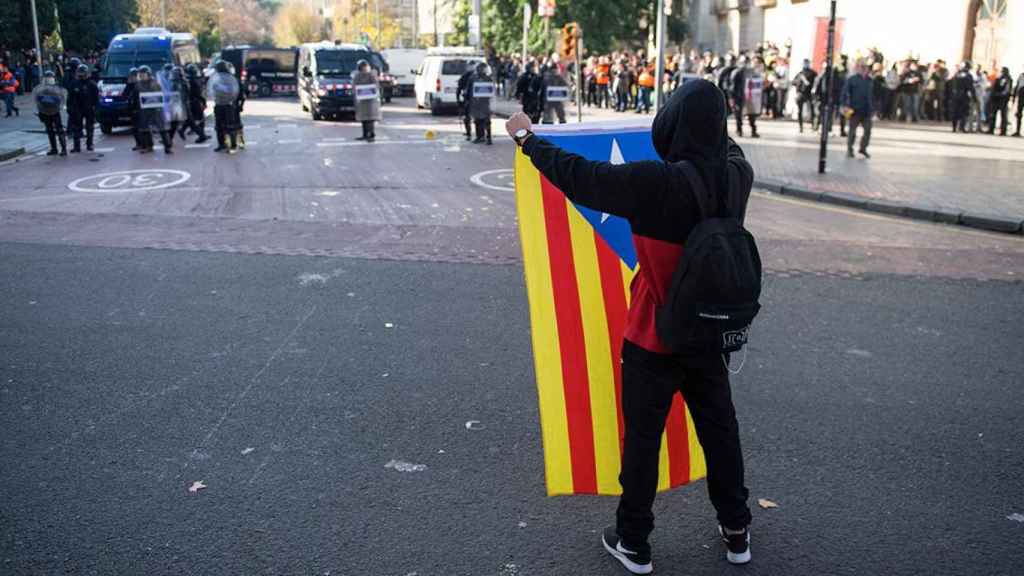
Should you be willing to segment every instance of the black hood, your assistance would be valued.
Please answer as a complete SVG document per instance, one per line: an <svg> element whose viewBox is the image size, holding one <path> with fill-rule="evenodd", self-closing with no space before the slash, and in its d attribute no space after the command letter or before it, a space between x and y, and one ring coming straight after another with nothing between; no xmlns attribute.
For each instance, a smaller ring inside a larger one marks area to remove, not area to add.
<svg viewBox="0 0 1024 576"><path fill-rule="evenodd" d="M669 164L685 160L691 162L700 171L709 190L727 193L727 162L728 140L726 132L726 107L724 97L720 89L712 83L702 79L697 79L686 82L675 91L653 121L652 138L655 149L661 158Z"/></svg>

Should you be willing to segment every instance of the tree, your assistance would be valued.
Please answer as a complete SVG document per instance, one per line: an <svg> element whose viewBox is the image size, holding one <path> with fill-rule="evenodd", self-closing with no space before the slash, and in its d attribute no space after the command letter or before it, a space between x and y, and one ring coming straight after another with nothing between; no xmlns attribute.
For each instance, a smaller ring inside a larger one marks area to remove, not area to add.
<svg viewBox="0 0 1024 576"><path fill-rule="evenodd" d="M401 33L401 24L394 16L392 8L379 0L369 0L364 4L359 0L352 2L351 12L347 14L341 13L337 14L333 22L335 37L339 40L346 42L362 42L364 33L365 38L369 38L372 45L378 48L394 46ZM380 38L377 37L377 5L380 1Z"/></svg>
<svg viewBox="0 0 1024 576"><path fill-rule="evenodd" d="M317 41L322 39L322 18L304 2L300 0L293 0L278 9L273 25L273 37L278 46L292 46L304 43Z"/></svg>
<svg viewBox="0 0 1024 576"><path fill-rule="evenodd" d="M164 27L173 32L190 32L196 37L201 52L207 55L220 46L219 30L220 2L212 2L208 0L174 0L165 2L166 14L166 23L162 21L161 0L138 0L139 25L149 27ZM234 9L227 5L224 10Z"/></svg>
<svg viewBox="0 0 1024 576"><path fill-rule="evenodd" d="M230 9L226 7L220 15L219 34L222 44L240 44L265 45L272 42L273 24L273 17L270 9L261 4L258 0L232 0Z"/></svg>

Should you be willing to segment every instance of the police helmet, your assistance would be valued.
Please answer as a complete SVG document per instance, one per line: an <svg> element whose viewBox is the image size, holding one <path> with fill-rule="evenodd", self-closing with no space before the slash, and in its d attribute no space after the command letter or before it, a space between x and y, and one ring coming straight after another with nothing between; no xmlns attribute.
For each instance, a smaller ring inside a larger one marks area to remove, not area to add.
<svg viewBox="0 0 1024 576"><path fill-rule="evenodd" d="M152 74L152 72L151 68L147 65L142 65L137 68L137 72L140 74Z"/></svg>
<svg viewBox="0 0 1024 576"><path fill-rule="evenodd" d="M228 62L224 60L220 60L216 62L215 67L216 72L223 73L228 73L229 71Z"/></svg>
<svg viewBox="0 0 1024 576"><path fill-rule="evenodd" d="M369 67L370 65L368 61L364 59L360 59L357 63L357 70L358 70L362 71L364 67Z"/></svg>
<svg viewBox="0 0 1024 576"><path fill-rule="evenodd" d="M76 57L72 57L69 61L69 68L73 69L77 69L77 67L81 64L81 60L80 59Z"/></svg>
<svg viewBox="0 0 1024 576"><path fill-rule="evenodd" d="M199 74L199 69L194 63L190 63L186 66L185 71L189 77L197 77Z"/></svg>
<svg viewBox="0 0 1024 576"><path fill-rule="evenodd" d="M163 71L166 72L170 72L174 67L174 65L170 63L165 63L163 67Z"/></svg>
<svg viewBox="0 0 1024 576"><path fill-rule="evenodd" d="M76 70L76 74L77 78L81 79L85 79L89 77L90 71L88 66L84 64L80 64Z"/></svg>
<svg viewBox="0 0 1024 576"><path fill-rule="evenodd" d="M479 62L476 66L476 73L480 75L487 75L488 71L488 65L484 62Z"/></svg>
<svg viewBox="0 0 1024 576"><path fill-rule="evenodd" d="M43 75L44 78L55 78L55 74L53 70L46 70Z"/></svg>

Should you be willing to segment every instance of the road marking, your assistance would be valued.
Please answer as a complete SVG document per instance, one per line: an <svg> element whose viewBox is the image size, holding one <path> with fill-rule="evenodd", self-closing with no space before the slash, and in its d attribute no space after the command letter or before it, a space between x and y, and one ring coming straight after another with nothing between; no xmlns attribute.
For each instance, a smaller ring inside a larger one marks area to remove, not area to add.
<svg viewBox="0 0 1024 576"><path fill-rule="evenodd" d="M320 139L324 142L337 142L349 140L347 138L343 137L330 137Z"/></svg>
<svg viewBox="0 0 1024 576"><path fill-rule="evenodd" d="M501 186L487 183L483 179L486 177L491 177L499 179L507 179L513 177L514 171L511 169L497 169L480 172L470 177L470 181L474 184L489 189L505 192L515 192L514 186Z"/></svg>
<svg viewBox="0 0 1024 576"><path fill-rule="evenodd" d="M289 128L295 128L298 126L295 124L287 123L283 123L276 126L280 129Z"/></svg>
<svg viewBox="0 0 1024 576"><path fill-rule="evenodd" d="M279 145L280 144L291 144L298 143L302 142L302 139L282 139L278 140Z"/></svg>
<svg viewBox="0 0 1024 576"><path fill-rule="evenodd" d="M190 143L183 146L187 149L200 148L209 148L211 145L211 143Z"/></svg>
<svg viewBox="0 0 1024 576"><path fill-rule="evenodd" d="M160 169L140 169L97 174L77 179L67 185L69 189L79 192L136 192L167 188L182 184L190 179L191 174L182 170Z"/></svg>
<svg viewBox="0 0 1024 576"><path fill-rule="evenodd" d="M107 153L115 151L115 147L106 147L104 148L94 148L93 152L100 153Z"/></svg>

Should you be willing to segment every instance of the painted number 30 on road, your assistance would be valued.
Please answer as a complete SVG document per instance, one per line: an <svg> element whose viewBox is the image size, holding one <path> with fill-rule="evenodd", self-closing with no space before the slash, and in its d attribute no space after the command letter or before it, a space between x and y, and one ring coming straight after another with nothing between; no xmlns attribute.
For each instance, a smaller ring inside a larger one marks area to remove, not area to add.
<svg viewBox="0 0 1024 576"><path fill-rule="evenodd" d="M138 192L172 187L182 184L190 179L191 175L185 171L165 169L149 169L145 170L132 170L98 174L78 179L68 184L69 189L80 192Z"/></svg>

